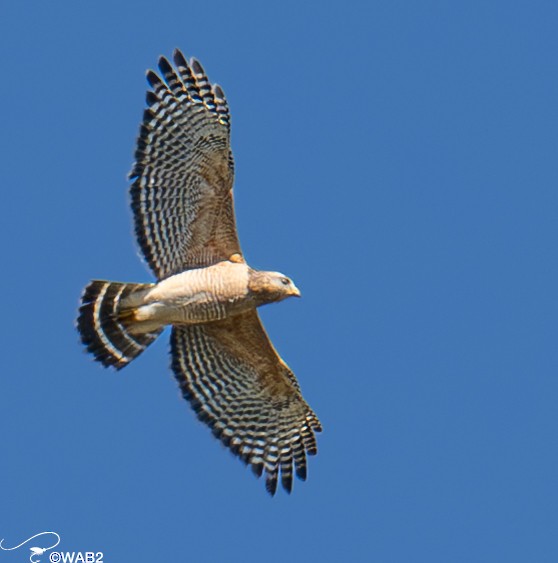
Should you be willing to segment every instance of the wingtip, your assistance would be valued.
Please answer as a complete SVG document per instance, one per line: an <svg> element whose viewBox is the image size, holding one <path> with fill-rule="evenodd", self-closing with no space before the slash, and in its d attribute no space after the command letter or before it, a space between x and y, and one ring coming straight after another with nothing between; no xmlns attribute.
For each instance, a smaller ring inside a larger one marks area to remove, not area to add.
<svg viewBox="0 0 558 563"><path fill-rule="evenodd" d="M172 66L168 60L165 56L160 56L158 60L158 66L159 70L163 73L163 75L171 71L172 71Z"/></svg>
<svg viewBox="0 0 558 563"><path fill-rule="evenodd" d="M198 76L203 74L204 76L205 72L202 65L201 64L196 58L192 57L190 63L190 65L194 74Z"/></svg>
<svg viewBox="0 0 558 563"><path fill-rule="evenodd" d="M221 86L219 84L215 83L213 86L213 90L214 94L218 99L223 100L225 99L225 95L223 90Z"/></svg>
<svg viewBox="0 0 558 563"><path fill-rule="evenodd" d="M298 466L295 469L295 473L298 479L302 481L306 481L307 477L307 468L305 464L304 465Z"/></svg>
<svg viewBox="0 0 558 563"><path fill-rule="evenodd" d="M277 473L276 471L274 472L267 472L265 484L266 490L272 497L274 496L277 490Z"/></svg>
<svg viewBox="0 0 558 563"><path fill-rule="evenodd" d="M282 475L282 486L284 491L290 495L292 492L293 485L292 474L287 474L289 475Z"/></svg>
<svg viewBox="0 0 558 563"><path fill-rule="evenodd" d="M251 463L250 466L255 476L259 478L262 475L263 471L263 463Z"/></svg>
<svg viewBox="0 0 558 563"><path fill-rule="evenodd" d="M173 60L177 67L188 67L188 64L186 59L184 55L180 49L176 48L173 52Z"/></svg>
<svg viewBox="0 0 558 563"><path fill-rule="evenodd" d="M151 87L155 88L159 85L160 85L161 81L159 77L152 69L148 69L146 72L146 77L147 81Z"/></svg>

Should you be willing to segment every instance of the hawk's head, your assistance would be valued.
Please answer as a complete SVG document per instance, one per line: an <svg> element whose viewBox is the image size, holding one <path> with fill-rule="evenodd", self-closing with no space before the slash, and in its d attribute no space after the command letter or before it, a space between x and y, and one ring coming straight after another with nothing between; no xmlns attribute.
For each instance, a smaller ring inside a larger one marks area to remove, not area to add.
<svg viewBox="0 0 558 563"><path fill-rule="evenodd" d="M291 279L278 272L272 272L251 270L250 272L248 288L250 293L256 301L257 305L279 301L292 296L300 297L300 292Z"/></svg>

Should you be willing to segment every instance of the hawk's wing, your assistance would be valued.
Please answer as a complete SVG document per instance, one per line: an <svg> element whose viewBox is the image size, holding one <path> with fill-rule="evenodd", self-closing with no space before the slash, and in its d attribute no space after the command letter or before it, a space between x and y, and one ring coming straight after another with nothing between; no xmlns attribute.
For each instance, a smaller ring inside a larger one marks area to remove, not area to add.
<svg viewBox="0 0 558 563"><path fill-rule="evenodd" d="M200 420L209 425L215 435L246 463L250 464L258 477L265 469L267 490L274 495L280 470L283 487L290 492L292 487L293 462L297 476L304 480L306 476L306 454L313 455L317 452L314 431L322 431L319 420L303 398L296 378L274 349L255 310L222 321L194 326L173 326L171 341L172 367L185 397L190 401Z"/></svg>
<svg viewBox="0 0 558 563"><path fill-rule="evenodd" d="M210 84L200 63L192 58L189 65L180 51L174 50L174 69L165 57L161 57L158 64L162 79L152 71L148 71L147 78L152 88L147 94L147 104L135 154L136 161L130 176L133 181L130 191L137 240L148 264L159 279L190 268L210 265L240 252L234 217L232 193L233 177L233 161L230 149L230 117L224 94L219 86Z"/></svg>

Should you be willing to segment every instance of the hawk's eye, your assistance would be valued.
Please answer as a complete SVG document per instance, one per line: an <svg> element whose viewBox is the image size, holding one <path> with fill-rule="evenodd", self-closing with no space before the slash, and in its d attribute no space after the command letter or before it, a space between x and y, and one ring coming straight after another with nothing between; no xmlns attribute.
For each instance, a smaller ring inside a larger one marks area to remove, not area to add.
<svg viewBox="0 0 558 563"><path fill-rule="evenodd" d="M288 278L284 277L283 276L280 280L283 285L288 286L290 284L290 280Z"/></svg>

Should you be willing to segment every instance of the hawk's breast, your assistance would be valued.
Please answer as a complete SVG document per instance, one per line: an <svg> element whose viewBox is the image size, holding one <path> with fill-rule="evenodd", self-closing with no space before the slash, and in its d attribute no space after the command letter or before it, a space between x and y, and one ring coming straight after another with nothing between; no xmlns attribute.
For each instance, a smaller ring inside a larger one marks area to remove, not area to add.
<svg viewBox="0 0 558 563"><path fill-rule="evenodd" d="M141 321L155 321L161 324L194 324L220 320L253 307L248 296L248 266L243 263L234 263L224 261L208 267L189 270L172 276L158 283L144 295L141 306L137 307L136 320Z"/></svg>

